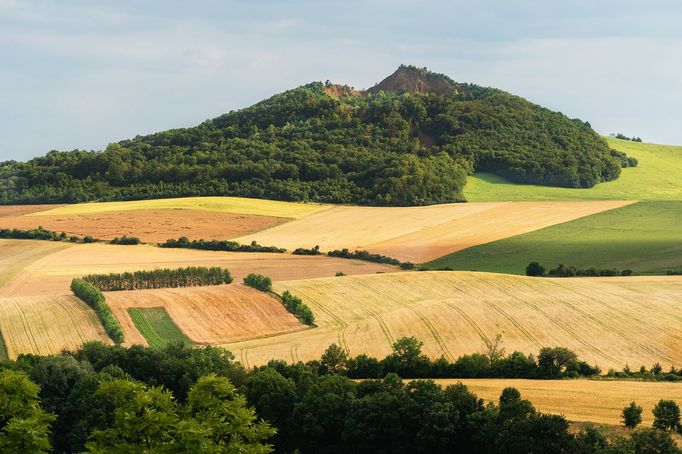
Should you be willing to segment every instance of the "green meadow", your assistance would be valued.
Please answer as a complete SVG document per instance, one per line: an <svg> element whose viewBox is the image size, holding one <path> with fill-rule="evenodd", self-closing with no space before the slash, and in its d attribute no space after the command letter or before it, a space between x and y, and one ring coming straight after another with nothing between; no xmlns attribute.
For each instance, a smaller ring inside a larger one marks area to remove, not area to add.
<svg viewBox="0 0 682 454"><path fill-rule="evenodd" d="M138 330L152 347L162 348L170 343L179 341L188 344L192 344L192 341L186 337L170 318L165 309L161 307L155 308L130 308L128 311L134 323Z"/></svg>
<svg viewBox="0 0 682 454"><path fill-rule="evenodd" d="M427 269L449 267L456 270L487 271L514 274L525 274L525 266L532 261L537 261L548 269L562 263L567 266L571 265L581 268L595 267L601 269L630 269L639 274L664 274L669 270L682 270L682 201L646 201L550 227L533 232L470 248L441 258L426 264Z"/></svg>
<svg viewBox="0 0 682 454"><path fill-rule="evenodd" d="M580 189L562 188L511 183L503 178L490 174L478 173L470 177L464 189L464 194L467 200L472 202L489 201L526 200L584 200L617 199L640 200L682 200L682 147L633 142L610 138L606 138L611 147L638 159L639 163L637 167L623 169L621 176L614 181L599 184L592 188Z"/></svg>

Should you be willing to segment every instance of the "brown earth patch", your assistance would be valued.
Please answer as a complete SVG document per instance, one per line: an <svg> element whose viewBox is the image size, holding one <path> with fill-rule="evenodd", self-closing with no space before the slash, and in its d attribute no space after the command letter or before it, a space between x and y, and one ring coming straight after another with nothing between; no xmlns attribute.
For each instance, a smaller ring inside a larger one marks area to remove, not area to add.
<svg viewBox="0 0 682 454"><path fill-rule="evenodd" d="M47 216L23 216L27 214L55 207L55 205L0 207L0 228L9 228L30 229L40 227L59 232L65 232L69 235L85 236L89 235L96 238L107 240L124 235L139 237L143 242L163 242L168 239L186 236L191 239L228 239L238 236L252 233L287 222L288 219L268 216L250 215L213 211L191 210L176 210L162 209Z"/></svg>

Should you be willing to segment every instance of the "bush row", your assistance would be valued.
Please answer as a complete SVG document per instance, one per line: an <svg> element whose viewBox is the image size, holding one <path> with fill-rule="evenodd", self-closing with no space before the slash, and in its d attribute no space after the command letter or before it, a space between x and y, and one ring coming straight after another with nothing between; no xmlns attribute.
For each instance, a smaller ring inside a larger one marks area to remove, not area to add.
<svg viewBox="0 0 682 454"><path fill-rule="evenodd" d="M526 268L526 275L531 276L538 276L567 277L586 276L590 277L603 276L630 276L635 275L633 271L629 269L620 270L614 269L598 269L593 267L585 269L580 269L573 266L569 266L567 267L561 264L555 268L550 269L547 273L544 267L537 262L530 262Z"/></svg>
<svg viewBox="0 0 682 454"><path fill-rule="evenodd" d="M107 303L104 296L100 290L90 283L82 279L74 278L71 284L71 291L79 298L94 309L105 330L109 336L117 345L124 341L124 336L123 331L118 321L115 317Z"/></svg>
<svg viewBox="0 0 682 454"><path fill-rule="evenodd" d="M110 244L125 245L137 245L141 243L140 238L124 235L121 237L117 237L109 241Z"/></svg>
<svg viewBox="0 0 682 454"><path fill-rule="evenodd" d="M415 265L410 262L402 262L395 258L379 254L374 254L364 250L358 250L351 252L346 248L342 248L344 249L331 251L326 254L329 256L343 258L360 260L397 266L399 266L403 269L414 269Z"/></svg>
<svg viewBox="0 0 682 454"><path fill-rule="evenodd" d="M68 236L65 232L57 233L57 232L45 229L40 225L37 229L0 229L0 238L7 239L27 239L38 240L61 241L65 241L87 243L91 243L99 241L88 235L82 238L74 235Z"/></svg>
<svg viewBox="0 0 682 454"><path fill-rule="evenodd" d="M304 248L298 248L293 251L292 254L297 255L308 255L312 256L316 255L320 255L323 253L321 253L319 245L317 245L310 249Z"/></svg>
<svg viewBox="0 0 682 454"><path fill-rule="evenodd" d="M147 289L184 287L228 284L233 282L229 270L218 267L187 267L175 269L159 269L151 271L140 271L132 272L88 275L82 278L102 291L136 290Z"/></svg>
<svg viewBox="0 0 682 454"><path fill-rule="evenodd" d="M282 253L286 252L286 248L280 248L273 246L261 246L256 241L252 241L249 245L243 245L235 241L223 240L194 240L190 241L188 238L183 236L178 239L169 239L164 243L159 244L160 247L167 248L181 248L207 250L235 252L259 252Z"/></svg>
<svg viewBox="0 0 682 454"><path fill-rule="evenodd" d="M311 326L314 325L315 317L310 308L305 304L304 304L300 298L293 295L288 291L284 291L281 297L282 302L288 311L294 315L303 323Z"/></svg>

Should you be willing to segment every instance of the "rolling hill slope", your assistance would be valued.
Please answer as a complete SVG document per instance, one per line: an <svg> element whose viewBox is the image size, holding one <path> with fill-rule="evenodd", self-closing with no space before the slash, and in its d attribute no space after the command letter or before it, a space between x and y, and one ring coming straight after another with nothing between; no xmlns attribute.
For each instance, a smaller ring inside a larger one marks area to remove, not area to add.
<svg viewBox="0 0 682 454"><path fill-rule="evenodd" d="M318 328L291 334L225 345L251 365L262 364L275 357L291 361L317 359L331 343L339 344L352 355L367 354L381 358L389 353L391 343L401 336L416 336L425 343L424 351L433 358L444 356L451 360L459 355L480 352L484 345L483 340L502 333L506 350L536 353L542 346L562 346L576 351L581 358L604 368L656 363L682 365L682 277L547 279L483 273L451 272L415 272L278 282L274 286L277 292L288 290L302 298L315 314Z"/></svg>

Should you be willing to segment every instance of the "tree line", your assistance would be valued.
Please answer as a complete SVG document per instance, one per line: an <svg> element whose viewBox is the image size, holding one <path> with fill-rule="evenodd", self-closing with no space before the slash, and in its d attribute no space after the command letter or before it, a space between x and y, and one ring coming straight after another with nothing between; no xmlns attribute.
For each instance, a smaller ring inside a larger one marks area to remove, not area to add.
<svg viewBox="0 0 682 454"><path fill-rule="evenodd" d="M346 248L330 251L326 254L329 256L350 259L362 260L377 263L387 264L401 267L403 269L414 269L415 265L410 262L402 262L395 258L379 254L371 253L365 250L358 250L351 252Z"/></svg>
<svg viewBox="0 0 682 454"><path fill-rule="evenodd" d="M493 173L517 182L567 187L590 187L600 182L613 180L619 176L623 160L587 123L541 107L503 91L464 84L450 93L377 93L339 99L326 93L323 83L315 82L277 95L240 111L232 112L190 128L176 129L113 143L101 151L54 151L26 162L7 161L0 164L0 203L73 203L94 200L123 200L191 196L230 195L285 200L378 205L419 205L465 201L462 191L468 175L476 171Z"/></svg>
<svg viewBox="0 0 682 454"><path fill-rule="evenodd" d="M273 295L282 303L286 309L303 323L314 327L315 318L311 309L298 297L293 295L288 291L284 291L282 295ZM244 284L261 291L268 293L272 293L272 282L271 278L259 274L251 273L243 279Z"/></svg>
<svg viewBox="0 0 682 454"><path fill-rule="evenodd" d="M49 356L23 355L15 361L0 362L0 402L10 403L0 407L0 448L8 452L248 452L257 454L270 452L333 453L339 452L444 453L452 452L517 454L538 453L594 454L680 453L670 434L679 428L679 409L674 402L662 401L654 408L654 428L635 429L622 435L606 435L596 426L574 431L563 416L540 413L514 388L505 388L496 403L487 404L461 383L442 387L430 380L405 382L394 372L373 380L354 381L339 373L333 351L328 350L317 362L290 364L277 359L247 372L227 350L210 346L193 348L177 343L160 349L138 346L126 348L91 341L75 352ZM623 415L630 424L637 420L637 404Z"/></svg>
<svg viewBox="0 0 682 454"><path fill-rule="evenodd" d="M183 236L176 240L174 239L169 239L164 243L160 243L158 247L167 248L181 248L220 251L237 252L257 252L280 253L285 253L286 249L273 246L261 246L254 239L250 244L246 245L234 241L226 240L189 240L187 237Z"/></svg>
<svg viewBox="0 0 682 454"><path fill-rule="evenodd" d="M547 275L553 277L585 277L608 276L631 276L635 274L631 269L617 270L619 269L599 269L592 267L586 269L578 268L574 266L566 266L561 264L556 267L546 271L545 267L537 262L530 262L526 268L526 275L531 276L538 277Z"/></svg>
<svg viewBox="0 0 682 454"><path fill-rule="evenodd" d="M187 267L174 269L163 268L150 271L141 271L118 273L85 275L82 279L102 291L140 290L148 289L184 287L229 284L232 280L229 270L218 267Z"/></svg>
<svg viewBox="0 0 682 454"><path fill-rule="evenodd" d="M0 229L0 238L7 239L20 239L37 240L60 241L67 241L77 243L91 243L99 241L91 236L80 237L75 235L68 236L65 232L58 233L54 231L45 229L40 225L37 229L19 229L15 228L11 229Z"/></svg>
<svg viewBox="0 0 682 454"><path fill-rule="evenodd" d="M72 280L70 288L74 294L92 308L96 313L106 332L115 343L120 344L124 341L124 332L119 322L114 315L107 303L104 296L100 290L89 282L83 279L76 278Z"/></svg>

